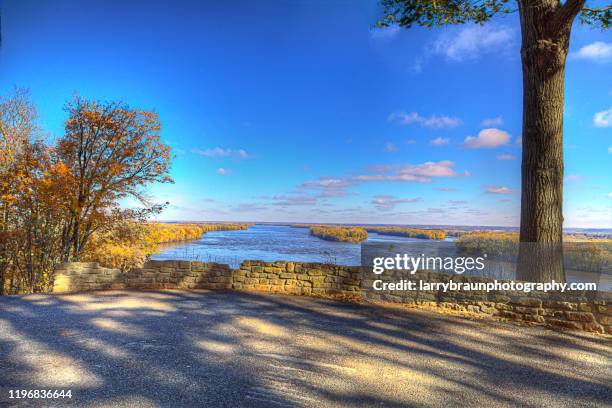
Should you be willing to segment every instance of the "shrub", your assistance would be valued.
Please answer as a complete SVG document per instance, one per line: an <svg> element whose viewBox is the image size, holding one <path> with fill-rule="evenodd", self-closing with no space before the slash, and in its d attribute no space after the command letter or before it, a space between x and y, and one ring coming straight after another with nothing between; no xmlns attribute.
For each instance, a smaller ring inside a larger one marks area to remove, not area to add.
<svg viewBox="0 0 612 408"><path fill-rule="evenodd" d="M198 239L207 232L225 230L245 230L249 226L245 224L172 224L130 222L123 222L106 232L94 234L90 240L83 257L85 261L97 262L106 267L118 268L124 271L140 266L160 249L160 244L193 240Z"/></svg>
<svg viewBox="0 0 612 408"><path fill-rule="evenodd" d="M442 230L438 229L421 229L401 227L389 226L379 226L374 227L368 227L365 229L369 232L374 232L383 235L401 236L404 237L425 239L440 240L444 240L446 237L446 232Z"/></svg>
<svg viewBox="0 0 612 408"><path fill-rule="evenodd" d="M364 241L368 235L367 231L363 228L358 227L322 226L312 226L310 229L310 234L317 237L325 240L356 243Z"/></svg>

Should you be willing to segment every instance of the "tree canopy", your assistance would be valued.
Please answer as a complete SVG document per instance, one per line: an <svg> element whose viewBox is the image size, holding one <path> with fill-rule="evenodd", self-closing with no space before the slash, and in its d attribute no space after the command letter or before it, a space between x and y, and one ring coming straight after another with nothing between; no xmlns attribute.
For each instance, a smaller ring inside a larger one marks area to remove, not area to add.
<svg viewBox="0 0 612 408"><path fill-rule="evenodd" d="M380 27L388 27L392 26L409 27L415 25L427 27L472 23L481 24L500 14L507 14L519 11L516 2L508 0L490 0L476 1L454 0L382 0L383 15L376 25ZM544 4L550 8L558 19L563 19L567 15L574 15L576 11L580 13L580 20L584 23L604 28L609 28L612 21L612 5L590 5L584 0L568 0L564 2L557 0L548 0L540 2L533 2L534 5Z"/></svg>

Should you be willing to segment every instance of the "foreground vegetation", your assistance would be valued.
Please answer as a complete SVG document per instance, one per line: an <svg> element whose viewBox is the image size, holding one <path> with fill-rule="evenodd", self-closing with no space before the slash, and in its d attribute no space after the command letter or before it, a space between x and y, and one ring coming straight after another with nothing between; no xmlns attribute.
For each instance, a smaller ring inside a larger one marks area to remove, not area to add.
<svg viewBox="0 0 612 408"><path fill-rule="evenodd" d="M367 239L368 235L367 231L365 229L358 227L323 226L312 226L310 229L310 234L317 237L325 240L343 242L358 243Z"/></svg>
<svg viewBox="0 0 612 408"><path fill-rule="evenodd" d="M142 228L133 227L143 223L151 216L160 212L165 206L149 202L146 197L146 187L153 183L170 183L170 147L163 143L160 134L161 126L156 112L133 108L121 103L86 100L77 96L67 102L64 108L67 116L63 134L54 140L49 140L40 126L35 106L30 101L27 91L16 89L0 101L0 294L46 291L50 288L54 267L61 262L95 259L95 254L108 237L121 237L136 242L142 238ZM128 209L121 206L120 201L129 198L138 200L142 204L138 208Z"/></svg>
<svg viewBox="0 0 612 408"><path fill-rule="evenodd" d="M565 267L571 269L595 272L609 272L612 268L612 239L599 239L581 235L566 235L564 239L563 249ZM519 251L519 234L512 232L474 232L460 236L457 240L456 244L459 254L466 256L479 256L486 253L490 259L504 260L510 262L516 262Z"/></svg>
<svg viewBox="0 0 612 408"><path fill-rule="evenodd" d="M83 256L83 261L97 262L106 267L117 268L126 271L134 267L139 267L160 249L161 244L199 239L205 232L227 230L247 230L247 224L231 224L227 223L215 224L173 224L128 222L117 226L111 230L93 236L88 247Z"/></svg>

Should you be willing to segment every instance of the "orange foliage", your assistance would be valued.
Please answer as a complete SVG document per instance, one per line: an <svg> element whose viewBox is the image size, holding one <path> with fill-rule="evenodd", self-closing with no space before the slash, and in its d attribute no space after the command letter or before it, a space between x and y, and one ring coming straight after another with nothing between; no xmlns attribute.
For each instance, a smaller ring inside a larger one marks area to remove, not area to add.
<svg viewBox="0 0 612 408"><path fill-rule="evenodd" d="M162 243L178 242L199 239L205 232L224 230L245 230L248 226L244 224L231 224L227 223L215 224L173 224L151 223L140 223L130 221L121 223L111 230L93 235L83 253L84 260L97 262L104 266L118 268L125 271L133 267L140 267L153 254L158 251Z"/></svg>

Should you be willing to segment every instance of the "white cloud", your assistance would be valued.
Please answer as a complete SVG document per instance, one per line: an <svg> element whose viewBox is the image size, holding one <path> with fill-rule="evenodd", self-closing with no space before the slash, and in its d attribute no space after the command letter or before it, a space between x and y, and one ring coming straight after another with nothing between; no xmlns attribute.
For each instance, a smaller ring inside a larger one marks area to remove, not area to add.
<svg viewBox="0 0 612 408"><path fill-rule="evenodd" d="M481 127L486 127L501 126L503 123L503 118L502 116L498 116L494 118L489 118L482 120L481 125Z"/></svg>
<svg viewBox="0 0 612 408"><path fill-rule="evenodd" d="M417 144L415 143L417 142L413 139L406 139L404 142L404 144L409 145Z"/></svg>
<svg viewBox="0 0 612 408"><path fill-rule="evenodd" d="M609 198L612 198L612 192L611 192L607 194L608 199Z"/></svg>
<svg viewBox="0 0 612 408"><path fill-rule="evenodd" d="M452 32L443 34L432 46L431 51L435 54L441 55L450 61L458 61L476 59L485 53L492 52L499 53L500 49L512 43L514 38L514 31L510 28L502 26L486 25L482 26L476 25L461 29L458 33L454 31Z"/></svg>
<svg viewBox="0 0 612 408"><path fill-rule="evenodd" d="M398 151L398 149L396 145L390 142L385 143L384 151L386 152L389 153L394 153Z"/></svg>
<svg viewBox="0 0 612 408"><path fill-rule="evenodd" d="M345 178L327 177L322 177L317 180L309 181L305 182L298 187L301 188L309 188L325 190L341 190L346 188L354 184L353 182Z"/></svg>
<svg viewBox="0 0 612 408"><path fill-rule="evenodd" d="M571 182L576 182L580 181L585 177L578 175L574 174L570 174L565 177L566 181Z"/></svg>
<svg viewBox="0 0 612 408"><path fill-rule="evenodd" d="M411 69L414 73L418 74L422 72L423 68L423 59L418 57L413 60L413 64L411 65Z"/></svg>
<svg viewBox="0 0 612 408"><path fill-rule="evenodd" d="M608 153L612 154L612 147L608 147Z"/></svg>
<svg viewBox="0 0 612 408"><path fill-rule="evenodd" d="M510 154L501 154L497 156L496 155L496 159L502 161L506 161L515 160L516 158L516 157Z"/></svg>
<svg viewBox="0 0 612 408"><path fill-rule="evenodd" d="M252 203L239 203L239 204L232 207L232 210L238 212L255 212L262 211L266 210L266 208L262 206Z"/></svg>
<svg viewBox="0 0 612 408"><path fill-rule="evenodd" d="M390 39L396 37L400 31L400 27L396 25L389 27L377 27L370 29L370 38L375 40L378 39Z"/></svg>
<svg viewBox="0 0 612 408"><path fill-rule="evenodd" d="M602 62L607 61L612 59L612 43L607 43L600 41L598 41L582 47L576 52L572 54L573 57L579 59L594 60L592 61Z"/></svg>
<svg viewBox="0 0 612 408"><path fill-rule="evenodd" d="M191 152L206 157L216 158L223 157L234 157L242 159L248 159L254 157L249 154L243 149L231 149L227 148L215 147L216 148L200 149L196 149L198 148L191 149Z"/></svg>
<svg viewBox="0 0 612 408"><path fill-rule="evenodd" d="M494 148L503 145L507 144L510 140L510 135L506 132L496 128L488 128L480 131L478 136L469 136L465 138L464 142L464 146L470 148Z"/></svg>
<svg viewBox="0 0 612 408"><path fill-rule="evenodd" d="M450 177L469 176L469 172L457 173L454 169L454 162L447 160L436 162L428 162L416 165L390 166L379 166L372 168L373 172L379 174L370 174L353 177L353 180L360 182L390 181L403 182L416 182L423 183L430 182L433 178Z"/></svg>
<svg viewBox="0 0 612 408"><path fill-rule="evenodd" d="M216 170L216 171L219 175L226 176L230 175L233 172L229 169L228 169L221 167Z"/></svg>
<svg viewBox="0 0 612 408"><path fill-rule="evenodd" d="M402 124L419 124L424 127L437 128L451 128L459 125L463 122L459 118L446 116L447 115L440 116L432 115L428 117L425 117L416 112L407 113L403 112L392 112L388 117L388 121L393 121Z"/></svg>
<svg viewBox="0 0 612 408"><path fill-rule="evenodd" d="M439 138L432 139L430 142L431 145L435 146L439 146L446 145L450 144L450 139L448 138L437 137Z"/></svg>
<svg viewBox="0 0 612 408"><path fill-rule="evenodd" d="M608 109L600 112L595 113L593 120L594 125L597 127L602 128L612 127L612 107Z"/></svg>
<svg viewBox="0 0 612 408"><path fill-rule="evenodd" d="M407 203L414 203L420 201L420 198L406 198L402 199L389 195L378 195L373 198L372 203L377 209L384 210L391 210L396 206L400 204Z"/></svg>
<svg viewBox="0 0 612 408"><path fill-rule="evenodd" d="M491 194L509 194L513 192L513 190L507 187L503 186L490 186L486 188L486 193Z"/></svg>
<svg viewBox="0 0 612 408"><path fill-rule="evenodd" d="M307 206L316 204L317 200L315 197L306 195L289 196L286 195L276 196L272 198L275 200L275 205L282 206L302 206L306 205Z"/></svg>
<svg viewBox="0 0 612 408"><path fill-rule="evenodd" d="M298 191L306 189L313 189L320 190L324 192L335 192L342 191L351 186L362 183L377 182L407 182L426 183L430 182L435 178L449 178L470 176L469 171L457 172L454 168L454 162L447 160L436 162L426 162L421 164L393 165L389 165L371 166L366 174L348 177L322 177L317 180L307 181L298 186ZM344 196L345 194L335 193L327 196ZM448 189L443 191L456 191Z"/></svg>

